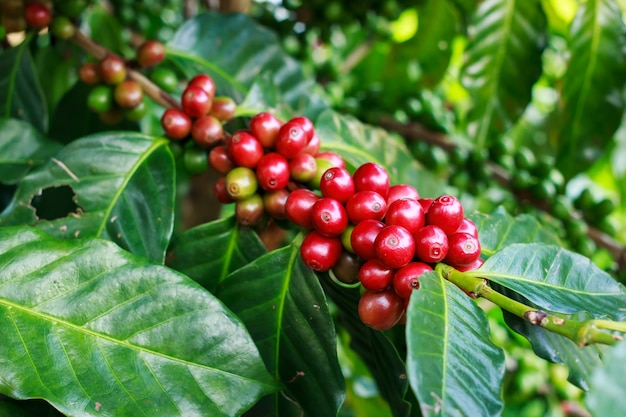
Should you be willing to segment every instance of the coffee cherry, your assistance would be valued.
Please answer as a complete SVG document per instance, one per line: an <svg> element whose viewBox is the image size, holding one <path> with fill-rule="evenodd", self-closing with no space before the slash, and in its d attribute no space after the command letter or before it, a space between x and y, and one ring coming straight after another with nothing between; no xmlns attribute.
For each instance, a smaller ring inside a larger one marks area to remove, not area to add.
<svg viewBox="0 0 626 417"><path fill-rule="evenodd" d="M355 254L366 260L371 259L375 257L375 246L374 244L377 237L380 232L385 226L385 224L378 220L370 219L366 219L356 224L350 236L350 244Z"/></svg>
<svg viewBox="0 0 626 417"><path fill-rule="evenodd" d="M422 207L420 203L413 199L401 199L393 201L388 207L385 217L385 223L388 225L398 225L403 227L411 233L415 232L424 226L425 222L425 215Z"/></svg>
<svg viewBox="0 0 626 417"><path fill-rule="evenodd" d="M221 121L226 122L232 119L235 115L237 107L236 103L231 97L223 96L213 97L210 113Z"/></svg>
<svg viewBox="0 0 626 417"><path fill-rule="evenodd" d="M164 60L166 51L164 46L161 42L154 40L148 40L139 47L137 51L136 58L139 65L144 68L156 66Z"/></svg>
<svg viewBox="0 0 626 417"><path fill-rule="evenodd" d="M445 259L451 266L467 265L471 264L480 256L481 248L478 238L468 233L458 232L448 236L449 248Z"/></svg>
<svg viewBox="0 0 626 417"><path fill-rule="evenodd" d="M341 235L348 226L348 220L347 215L343 206L340 202L334 199L324 197L317 200L313 205L311 209L311 221L316 231L323 235L333 237Z"/></svg>
<svg viewBox="0 0 626 417"><path fill-rule="evenodd" d="M122 122L124 118L124 115L120 108L113 107L108 110L104 112L98 114L100 120L104 123L108 125L114 125L118 124Z"/></svg>
<svg viewBox="0 0 626 417"><path fill-rule="evenodd" d="M289 168L287 160L281 155L273 151L262 156L256 167L256 173L259 184L265 191L273 191L285 188L289 181ZM254 139L260 145L260 143Z"/></svg>
<svg viewBox="0 0 626 417"><path fill-rule="evenodd" d="M274 144L279 130L282 124L272 113L266 112L261 112L252 117L249 124L249 129L252 135L257 138L264 148L269 149L274 148Z"/></svg>
<svg viewBox="0 0 626 417"><path fill-rule="evenodd" d="M345 203L354 194L355 190L354 183L351 175L345 168L337 167L332 167L323 174L320 183L320 190L323 196L337 200L341 203Z"/></svg>
<svg viewBox="0 0 626 417"><path fill-rule="evenodd" d="M401 297L406 299L410 297L412 291L419 288L419 277L426 272L432 271L432 267L425 263L419 262L412 262L396 271L393 278L393 287L396 293Z"/></svg>
<svg viewBox="0 0 626 417"><path fill-rule="evenodd" d="M328 271L336 265L342 252L342 247L340 239L336 237L326 237L313 230L307 234L303 240L300 250L302 260L312 270L320 272Z"/></svg>
<svg viewBox="0 0 626 417"><path fill-rule="evenodd" d="M245 167L236 167L226 175L225 183L228 194L235 200L242 200L256 193L258 188L258 182L254 171Z"/></svg>
<svg viewBox="0 0 626 417"><path fill-rule="evenodd" d="M377 164L369 162L364 164L357 168L353 175L353 179L356 191L373 191L378 193L384 198L386 198L390 187L390 180L387 171L381 166Z"/></svg>
<svg viewBox="0 0 626 417"><path fill-rule="evenodd" d="M187 85L188 87L195 86L199 87L207 93L212 100L215 95L216 87L213 79L209 75L205 74L198 74L189 81Z"/></svg>
<svg viewBox="0 0 626 417"><path fill-rule="evenodd" d="M209 163L212 168L219 173L225 175L229 173L235 166L235 165L231 158L227 148L225 145L219 145L213 148L212 148L209 154Z"/></svg>
<svg viewBox="0 0 626 417"><path fill-rule="evenodd" d="M138 105L130 109L124 109L123 113L125 118L130 121L138 122L144 117L147 112L147 108L144 101L141 101Z"/></svg>
<svg viewBox="0 0 626 417"><path fill-rule="evenodd" d="M434 199L430 198L419 198L418 201L422 207L424 211L425 215L427 214L434 201Z"/></svg>
<svg viewBox="0 0 626 417"><path fill-rule="evenodd" d="M388 330L398 323L404 313L404 302L402 298L397 295L393 289L388 289L380 292L372 291L367 291L361 296L358 306L358 313L360 318L363 323L372 328L379 331Z"/></svg>
<svg viewBox="0 0 626 417"><path fill-rule="evenodd" d="M318 153L315 155L316 159L320 159L325 160L330 162L331 166L346 168L346 164L343 158L338 154L334 152L328 151L324 151Z"/></svg>
<svg viewBox="0 0 626 417"><path fill-rule="evenodd" d="M319 189L321 181L322 176L326 171L334 166L330 161L322 159L315 158L316 166L316 171L313 177L309 183L310 187L315 189Z"/></svg>
<svg viewBox="0 0 626 417"><path fill-rule="evenodd" d="M336 264L332 269L332 271L336 278L340 281L347 284L353 284L359 282L359 273L362 263L356 255L344 250L341 254Z"/></svg>
<svg viewBox="0 0 626 417"><path fill-rule="evenodd" d="M315 176L317 169L317 164L315 159L312 155L304 153L300 153L290 160L288 162L289 166L290 178L297 182L306 183L312 180Z"/></svg>
<svg viewBox="0 0 626 417"><path fill-rule="evenodd" d="M291 222L302 228L309 229L313 227L313 224L311 218L311 211L314 204L320 197L310 190L302 188L303 189L298 189L291 192L286 203L285 209L287 217Z"/></svg>
<svg viewBox="0 0 626 417"><path fill-rule="evenodd" d="M149 78L160 88L165 91L169 93L174 93L177 88L179 80L175 72L168 68L161 66L157 67L149 73Z"/></svg>
<svg viewBox="0 0 626 417"><path fill-rule="evenodd" d="M92 85L99 83L101 79L100 72L100 68L98 64L93 62L89 62L82 65L79 69L79 76L80 80L86 84Z"/></svg>
<svg viewBox="0 0 626 417"><path fill-rule="evenodd" d="M318 155L321 145L321 141L319 137L315 132L312 137L308 142L304 148L302 149L302 153L306 153L311 155L314 156ZM344 162L344 166L345 168L345 164Z"/></svg>
<svg viewBox="0 0 626 417"><path fill-rule="evenodd" d="M342 244L345 250L349 252L354 254L355 253L352 247L351 240L351 235L354 228L354 225L350 224L349 223L347 227L341 235L341 238Z"/></svg>
<svg viewBox="0 0 626 417"><path fill-rule="evenodd" d="M50 28L50 30L53 36L59 39L66 40L70 38L75 35L76 28L72 22L65 16L56 16L52 21Z"/></svg>
<svg viewBox="0 0 626 417"><path fill-rule="evenodd" d="M455 232L462 223L464 216L463 208L460 201L456 197L448 195L444 195L435 199L426 215L426 224L439 226L446 234L451 234Z"/></svg>
<svg viewBox="0 0 626 417"><path fill-rule="evenodd" d="M380 231L374 243L375 251L375 257L383 264L389 268L397 269L407 265L413 259L415 252L415 242L413 237L409 231L402 226L394 225L388 225Z"/></svg>
<svg viewBox="0 0 626 417"><path fill-rule="evenodd" d="M198 174L203 172L207 170L208 166L208 160L206 152L202 149L195 147L190 147L185 150L183 157L183 163L186 170L190 173L194 174Z"/></svg>
<svg viewBox="0 0 626 417"><path fill-rule="evenodd" d="M121 108L128 109L133 108L139 105L143 100L143 90L140 84L133 80L126 80L116 85L114 92L115 101Z"/></svg>
<svg viewBox="0 0 626 417"><path fill-rule="evenodd" d="M183 111L193 118L201 117L208 114L212 105L212 97L210 97L208 93L201 88L193 85L187 87L183 92L181 99L181 103Z"/></svg>
<svg viewBox="0 0 626 417"><path fill-rule="evenodd" d="M225 177L219 177L214 184L213 189L214 194L219 202L223 204L228 204L236 201L231 198L226 189L225 181Z"/></svg>
<svg viewBox="0 0 626 417"><path fill-rule="evenodd" d="M360 191L352 195L346 202L346 209L350 222L357 224L366 219L382 220L384 218L387 208L385 199L379 194L373 191Z"/></svg>
<svg viewBox="0 0 626 417"><path fill-rule="evenodd" d="M255 168L263 156L264 152L263 147L257 139L246 131L235 132L228 143L228 148L231 158L236 165L251 168Z"/></svg>
<svg viewBox="0 0 626 417"><path fill-rule="evenodd" d="M238 223L245 226L255 226L261 221L265 212L264 209L263 199L260 195L255 193L243 199L237 200L235 203L235 217Z"/></svg>
<svg viewBox="0 0 626 417"><path fill-rule="evenodd" d="M468 265L462 266L464 265L458 265L454 267L459 271L463 272L477 269L481 267L484 262L481 258L477 258L474 262Z"/></svg>
<svg viewBox="0 0 626 417"><path fill-rule="evenodd" d="M426 263L436 263L441 261L447 256L449 245L447 235L440 227L433 225L427 225L420 229L413 235L415 242L415 253L420 260Z"/></svg>
<svg viewBox="0 0 626 417"><path fill-rule="evenodd" d="M388 208L395 200L406 199L412 199L417 201L420 197L418 191L413 186L406 184L398 184L390 186L387 197L387 202Z"/></svg>
<svg viewBox="0 0 626 417"><path fill-rule="evenodd" d="M360 269L358 274L359 280L365 289L373 291L382 291L386 289L391 285L394 274L394 270L383 264L377 259L370 259L363 264Z"/></svg>
<svg viewBox="0 0 626 417"><path fill-rule="evenodd" d="M279 190L267 192L263 194L263 198L265 209L268 215L275 219L282 220L287 219L286 210L286 203L289 197L289 191L285 189L279 189Z"/></svg>
<svg viewBox="0 0 626 417"><path fill-rule="evenodd" d="M167 137L176 140L181 140L187 137L191 131L191 127L192 123L190 117L184 112L178 109L170 108L164 112L161 118L161 125Z"/></svg>
<svg viewBox="0 0 626 417"><path fill-rule="evenodd" d="M299 122L290 121L281 126L278 132L274 145L277 152L289 159L294 157L303 150L307 143L307 138L305 130Z"/></svg>
<svg viewBox="0 0 626 417"><path fill-rule="evenodd" d="M471 220L467 218L463 218L461 224L454 233L467 233L477 238L478 238L478 230L476 224Z"/></svg>
<svg viewBox="0 0 626 417"><path fill-rule="evenodd" d="M102 81L107 84L114 85L118 84L125 80L127 75L127 71L125 63L121 58L113 55L108 55L100 61L100 72Z"/></svg>
<svg viewBox="0 0 626 417"><path fill-rule="evenodd" d="M222 123L215 117L211 115L207 115L197 119L192 123L191 134L192 138L197 145L204 147L210 147L218 143L224 136Z"/></svg>
<svg viewBox="0 0 626 417"><path fill-rule="evenodd" d="M303 130L305 134L306 142L307 144L313 137L314 133L314 126L310 119L304 116L295 116L287 122L295 125L299 125Z"/></svg>
<svg viewBox="0 0 626 417"><path fill-rule="evenodd" d="M113 93L112 89L108 86L102 85L98 85L92 89L89 93L87 97L87 105L90 110L97 113L103 113L108 111L112 108L113 104Z"/></svg>
<svg viewBox="0 0 626 417"><path fill-rule="evenodd" d="M49 25L52 19L52 14L50 10L43 4L35 1L25 4L24 9L24 18L27 26L32 28L39 29L45 27Z"/></svg>

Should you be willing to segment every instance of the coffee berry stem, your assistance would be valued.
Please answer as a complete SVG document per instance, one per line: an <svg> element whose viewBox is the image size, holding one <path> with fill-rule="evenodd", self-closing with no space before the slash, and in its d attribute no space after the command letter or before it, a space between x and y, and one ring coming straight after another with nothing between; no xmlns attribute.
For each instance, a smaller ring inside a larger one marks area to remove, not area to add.
<svg viewBox="0 0 626 417"><path fill-rule="evenodd" d="M488 280L461 272L448 265L440 263L436 268L444 278L453 283L474 298L482 297L503 309L527 321L532 325L539 326L549 331L565 337L571 340L581 347L596 343L600 344L613 345L622 340L624 336L610 333L603 330L609 330L615 332L626 333L626 323L606 320L598 320L578 321L555 315L545 311L537 309L512 299L492 289L488 284Z"/></svg>

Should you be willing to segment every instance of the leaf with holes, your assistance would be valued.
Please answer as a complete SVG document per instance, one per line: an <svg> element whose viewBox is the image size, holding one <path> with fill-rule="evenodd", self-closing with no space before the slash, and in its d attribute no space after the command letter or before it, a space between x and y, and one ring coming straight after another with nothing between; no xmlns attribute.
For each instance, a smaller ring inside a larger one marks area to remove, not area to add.
<svg viewBox="0 0 626 417"><path fill-rule="evenodd" d="M20 183L12 201L0 217L0 226L25 224L35 225L45 231L64 238L90 237L101 237L111 239L125 249L158 262L163 262L165 254L173 228L175 180L174 163L167 140L130 132L99 134L82 138L67 145L53 158L45 164L27 175Z"/></svg>
<svg viewBox="0 0 626 417"><path fill-rule="evenodd" d="M273 380L264 367L258 351L242 323L211 294L183 275L126 252L112 243L103 239L60 240L35 229L20 227L0 227L0 326L3 330L3 342L0 346L0 392L18 399L43 398L68 416L238 416L261 397L275 389Z"/></svg>
<svg viewBox="0 0 626 417"><path fill-rule="evenodd" d="M419 400L423 415L437 415L498 416L502 412L503 404L500 392L504 375L504 352L489 339L490 330L486 316L474 301L453 284L446 280L437 272L429 272L420 276L420 289L412 294L407 311L406 337L407 341L407 369L411 386ZM468 387L481 387L472 390Z"/></svg>

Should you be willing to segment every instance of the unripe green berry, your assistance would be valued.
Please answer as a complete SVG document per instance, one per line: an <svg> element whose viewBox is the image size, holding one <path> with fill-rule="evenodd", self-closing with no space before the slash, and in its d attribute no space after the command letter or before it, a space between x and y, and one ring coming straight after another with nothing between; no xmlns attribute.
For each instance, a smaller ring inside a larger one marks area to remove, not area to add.
<svg viewBox="0 0 626 417"><path fill-rule="evenodd" d="M65 40L71 38L75 34L76 28L72 22L65 16L60 16L54 17L50 28L52 35L57 38Z"/></svg>
<svg viewBox="0 0 626 417"><path fill-rule="evenodd" d="M112 89L108 86L104 85L98 85L92 89L87 98L87 104L89 109L94 112L99 113L103 113L108 111L112 109L113 103L113 93Z"/></svg>
<svg viewBox="0 0 626 417"><path fill-rule="evenodd" d="M193 174L198 174L203 172L207 170L209 165L208 162L208 156L205 150L194 146L189 148L185 149L183 157L183 163L187 171Z"/></svg>
<svg viewBox="0 0 626 417"><path fill-rule="evenodd" d="M310 180L309 185L314 189L319 189L320 185L321 178L326 170L333 167L333 163L325 159L320 158L316 158L316 162L317 168L315 175L311 181Z"/></svg>
<svg viewBox="0 0 626 417"><path fill-rule="evenodd" d="M169 93L175 92L179 82L178 78L175 72L167 67L159 66L149 73L149 78L160 88L165 91Z"/></svg>
<svg viewBox="0 0 626 417"><path fill-rule="evenodd" d="M73 19L78 17L86 8L88 4L88 0L61 0L58 6L62 14L68 17Z"/></svg>
<svg viewBox="0 0 626 417"><path fill-rule="evenodd" d="M242 200L256 193L258 186L258 182L255 171L249 168L243 167L236 167L226 175L225 182L226 189L229 195L235 200Z"/></svg>

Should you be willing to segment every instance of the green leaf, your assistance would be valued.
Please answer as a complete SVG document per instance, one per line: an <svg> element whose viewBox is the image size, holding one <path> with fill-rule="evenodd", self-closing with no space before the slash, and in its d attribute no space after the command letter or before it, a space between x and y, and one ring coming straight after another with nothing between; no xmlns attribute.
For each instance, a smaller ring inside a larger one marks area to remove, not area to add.
<svg viewBox="0 0 626 417"><path fill-rule="evenodd" d="M44 165L28 174L20 183L12 202L0 216L0 225L12 225L27 224L34 225L59 237L69 238L86 237L101 237L110 239L131 252L162 263L173 230L174 204L174 161L166 140L135 133L106 133L86 137L71 143ZM38 218L38 213L33 206L38 200L41 205L55 206L63 203L41 191L54 193L63 190L70 194L64 199L78 206L76 210L62 213L53 218Z"/></svg>
<svg viewBox="0 0 626 417"><path fill-rule="evenodd" d="M285 384L283 392L274 394L273 407L269 415L275 416L284 415L280 410L286 405L297 403L300 411L309 416L336 416L344 397L345 385L337 357L335 332L325 297L316 275L303 262L299 254L299 246L293 244L269 253L230 274L223 282L217 293L220 299L241 318L249 330L259 349L267 367L274 376Z"/></svg>
<svg viewBox="0 0 626 417"><path fill-rule="evenodd" d="M25 122L14 119L0 119L0 183L5 184L14 184L19 181L33 168L41 165L53 155L57 153L62 146L58 143L50 140L45 137L30 124Z"/></svg>
<svg viewBox="0 0 626 417"><path fill-rule="evenodd" d="M31 124L38 130L43 133L47 131L48 117L47 107L43 93L39 84L29 48L31 37L29 36L19 46L3 51L0 55L0 98L0 117L9 118L18 118Z"/></svg>
<svg viewBox="0 0 626 417"><path fill-rule="evenodd" d="M509 129L521 115L531 98L532 87L541 74L541 56L545 43L546 20L541 7L540 0L487 0L480 3L469 28L469 41L461 80L471 97L474 104L467 116L467 127L470 135L479 147L487 147Z"/></svg>
<svg viewBox="0 0 626 417"><path fill-rule="evenodd" d="M322 149L339 153L351 167L355 168L366 162L376 162L388 170L392 183L405 183L415 186L422 196L439 196L444 185L441 180L429 171L422 169L412 156L410 152L401 138L382 129L364 124L357 119L349 116L345 116L333 111L329 110L322 113L315 121L316 131L321 138Z"/></svg>
<svg viewBox="0 0 626 417"><path fill-rule="evenodd" d="M563 81L563 85L557 112L559 123L550 138L557 148L558 157L557 165L568 179L590 166L603 152L620 124L624 106L622 91L626 83L625 63L626 30L618 3L612 0L591 0L580 4L578 12L570 28L570 36L568 41L569 51L571 55Z"/></svg>
<svg viewBox="0 0 626 417"><path fill-rule="evenodd" d="M556 246L538 243L534 244L513 244L498 252L491 257L477 270L465 272L469 275L483 277L521 294L533 303L548 311L570 314L585 311L596 317L606 317L616 320L626 317L626 294L624 286L616 281L608 274L600 269L588 258Z"/></svg>
<svg viewBox="0 0 626 417"><path fill-rule="evenodd" d="M276 35L245 14L233 14L203 13L189 20L180 28L168 44L168 57L189 78L199 73L207 73L214 78L218 94L232 96L237 102L241 102L247 91L259 77L270 74L274 83L282 94L283 100L291 106L294 112L313 118L326 106L315 91L317 87L312 79L306 77L298 63L281 49L279 40Z"/></svg>
<svg viewBox="0 0 626 417"><path fill-rule="evenodd" d="M183 275L128 253L108 241L98 239L58 240L32 228L0 228L0 325L4 340L0 347L0 392L18 399L43 398L68 416L121 416L125 415L174 416L238 416L262 396L274 390L274 384L264 367L257 350L242 323L211 294Z"/></svg>
<svg viewBox="0 0 626 417"><path fill-rule="evenodd" d="M73 86L77 79L76 69L80 64L77 59L69 54L69 45L65 42L59 42L59 43L40 49L34 57L38 78L43 91L48 108L48 113L52 115L59 101L69 89Z"/></svg>
<svg viewBox="0 0 626 417"><path fill-rule="evenodd" d="M624 396L623 387L626 386L626 374L624 364L626 364L626 342L623 341L612 348L606 355L604 359L604 365L596 369L592 377L590 390L585 399L585 403L589 411L596 416L609 416L614 414L618 410L626 410L626 397Z"/></svg>
<svg viewBox="0 0 626 417"><path fill-rule="evenodd" d="M491 342L488 321L483 311L463 292L436 272L430 272L420 277L420 289L412 294L408 307L406 333L408 351L407 356L407 369L411 386L417 397L424 415L436 415L499 416L503 408L501 389L504 372L504 352Z"/></svg>
<svg viewBox="0 0 626 417"><path fill-rule="evenodd" d="M168 255L167 260L169 266L183 273L196 281L213 293L229 273L252 262L266 252L265 247L253 229L241 226L237 223L234 216L213 221L185 231L172 242L172 248Z"/></svg>

